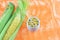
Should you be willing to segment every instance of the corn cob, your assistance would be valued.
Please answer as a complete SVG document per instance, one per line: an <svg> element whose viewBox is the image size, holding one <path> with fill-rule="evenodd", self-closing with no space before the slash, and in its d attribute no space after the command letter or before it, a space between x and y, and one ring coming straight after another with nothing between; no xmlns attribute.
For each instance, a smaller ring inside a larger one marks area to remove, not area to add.
<svg viewBox="0 0 60 40"><path fill-rule="evenodd" d="M6 32L8 28L11 24L18 11L18 8L17 8L10 19L9 20L7 24L5 26L3 30L0 35L0 40L2 40L2 39Z"/></svg>
<svg viewBox="0 0 60 40"><path fill-rule="evenodd" d="M5 11L4 12L4 13L0 20L0 34L3 29L5 25L9 19L14 9L14 5L11 3L9 3Z"/></svg>
<svg viewBox="0 0 60 40"><path fill-rule="evenodd" d="M20 10L18 8L18 11L14 19L8 29L7 32L4 37L3 40L9 40L9 37L13 34L20 22L21 18L20 14Z"/></svg>
<svg viewBox="0 0 60 40"><path fill-rule="evenodd" d="M18 27L14 33L12 35L9 40L14 40L17 34L17 33L21 26L25 18L26 14L26 10L28 6L28 2L24 0L18 0L18 5L21 11L21 15L22 15L21 18L22 16L21 21ZM24 11L25 12L22 11L23 9ZM21 1L21 5L20 3ZM23 6L23 7L22 8L22 6ZM22 13L22 12L23 12L24 13Z"/></svg>

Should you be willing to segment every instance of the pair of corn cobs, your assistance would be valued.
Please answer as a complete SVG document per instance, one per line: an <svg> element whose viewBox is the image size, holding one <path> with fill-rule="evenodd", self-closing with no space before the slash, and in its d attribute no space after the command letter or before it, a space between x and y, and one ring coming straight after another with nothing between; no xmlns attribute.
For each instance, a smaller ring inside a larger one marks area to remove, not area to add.
<svg viewBox="0 0 60 40"><path fill-rule="evenodd" d="M18 6L14 12L14 9L15 7L13 3L9 2L8 6L7 7L4 12L4 13L0 19L0 40L10 40L14 40L14 37L16 34L22 23L24 19L25 15L25 11L27 6L26 3L27 3L26 0L25 1L23 0L18 0ZM16 32L16 30L17 30L17 31ZM15 34L14 35L14 33L15 33ZM12 39L12 38L13 38L13 39Z"/></svg>

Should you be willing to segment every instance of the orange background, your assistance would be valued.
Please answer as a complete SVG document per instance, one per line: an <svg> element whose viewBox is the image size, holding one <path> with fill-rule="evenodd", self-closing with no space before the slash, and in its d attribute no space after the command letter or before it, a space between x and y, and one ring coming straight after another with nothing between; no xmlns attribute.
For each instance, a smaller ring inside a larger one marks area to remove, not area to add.
<svg viewBox="0 0 60 40"><path fill-rule="evenodd" d="M27 7L26 17L21 27L18 32L16 37L15 40L60 40L60 9L59 11L60 7L60 1L55 0L51 1L53 0L35 0L37 1L33 0L29 0L28 4L29 3L28 9ZM35 16L39 18L40 22L40 27L38 31L34 32L32 32L27 29L26 23L27 19L31 16ZM13 0L6 1L8 0L0 0L0 18L2 16L3 12L6 7L7 3L10 2L10 1L14 3L16 7L17 5L17 0L12 1Z"/></svg>

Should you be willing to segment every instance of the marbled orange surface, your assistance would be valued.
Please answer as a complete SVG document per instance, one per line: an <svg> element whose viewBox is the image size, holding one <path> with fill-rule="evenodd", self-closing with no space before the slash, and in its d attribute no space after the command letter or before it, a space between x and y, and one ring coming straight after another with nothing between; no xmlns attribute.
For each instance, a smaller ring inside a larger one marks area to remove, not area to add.
<svg viewBox="0 0 60 40"><path fill-rule="evenodd" d="M29 0L28 4L29 2L29 5L26 13L26 17L23 23L16 36L15 40L60 40L60 1L58 0ZM39 30L38 30L34 32L29 31L27 28L26 24L27 20L30 16L35 16L39 18L40 20L40 26ZM5 0L0 0L0 17L2 15L4 14L2 14L6 6L3 5L8 5L6 4L10 1L14 3L16 7L17 3L17 0L7 0L9 1Z"/></svg>

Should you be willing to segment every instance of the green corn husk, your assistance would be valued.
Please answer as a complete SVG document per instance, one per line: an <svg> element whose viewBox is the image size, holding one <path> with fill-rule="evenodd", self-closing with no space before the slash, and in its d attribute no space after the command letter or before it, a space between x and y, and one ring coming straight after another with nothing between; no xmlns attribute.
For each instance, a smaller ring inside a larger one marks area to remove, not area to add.
<svg viewBox="0 0 60 40"><path fill-rule="evenodd" d="M7 24L5 26L0 35L0 40L2 40L2 39L5 34L7 30L11 24L18 11L18 7L15 12L14 12L12 16L9 20Z"/></svg>
<svg viewBox="0 0 60 40"><path fill-rule="evenodd" d="M12 14L12 13L14 10L14 6L10 1L5 11L4 12L4 13L1 18L0 21L0 33L1 33L4 27Z"/></svg>
<svg viewBox="0 0 60 40"><path fill-rule="evenodd" d="M28 5L27 1L23 1L23 0L20 1L20 0L18 0L18 5L21 11L22 18L20 24L16 30L10 38L9 40L14 40L17 34L19 29L19 30L24 20L26 15L26 9ZM20 4L19 1L21 2L21 5ZM22 3L22 1L25 3ZM21 5L23 5L21 6ZM22 6L24 6L22 7ZM24 9L23 9L24 8ZM22 11L23 10L23 11Z"/></svg>
<svg viewBox="0 0 60 40"><path fill-rule="evenodd" d="M6 33L4 37L3 36L3 40L9 40L9 37L13 34L17 27L20 22L19 22L21 19L20 11L18 7L15 12L16 13L12 13L15 14L14 17L13 21L10 23L13 23L6 27L8 27L9 27L7 31L7 28L6 29L7 33L5 32ZM14 24L14 22L16 23L18 24ZM12 19L11 17L10 21ZM12 14L12 16L13 16L13 15ZM15 26L15 27L14 28L14 26Z"/></svg>
<svg viewBox="0 0 60 40"><path fill-rule="evenodd" d="M5 34L7 30L11 24L18 11L18 9L16 9L12 16L7 23L2 31L0 35L0 40L2 40L2 39Z"/></svg>

